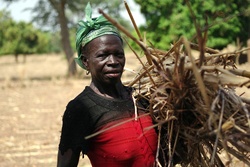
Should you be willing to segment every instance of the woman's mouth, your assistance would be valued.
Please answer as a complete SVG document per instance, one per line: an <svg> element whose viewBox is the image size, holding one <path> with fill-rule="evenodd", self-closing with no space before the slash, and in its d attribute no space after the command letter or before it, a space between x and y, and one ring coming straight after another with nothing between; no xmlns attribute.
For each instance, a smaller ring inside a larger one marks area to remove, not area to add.
<svg viewBox="0 0 250 167"><path fill-rule="evenodd" d="M118 72L116 73L107 73L106 76L110 78L115 78L120 77L120 74L122 74Z"/></svg>
<svg viewBox="0 0 250 167"><path fill-rule="evenodd" d="M105 75L109 78L114 78L121 77L121 71L119 70L109 70L111 71L107 71Z"/></svg>

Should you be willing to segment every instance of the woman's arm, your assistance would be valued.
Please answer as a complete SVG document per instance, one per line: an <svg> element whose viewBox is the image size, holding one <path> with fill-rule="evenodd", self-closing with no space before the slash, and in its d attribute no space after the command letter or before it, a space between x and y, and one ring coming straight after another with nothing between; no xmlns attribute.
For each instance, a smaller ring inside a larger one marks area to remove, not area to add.
<svg viewBox="0 0 250 167"><path fill-rule="evenodd" d="M57 167L77 167L79 161L80 151L76 153L77 152L74 152L70 149L68 149L62 156L62 154L60 150L58 152L57 163Z"/></svg>

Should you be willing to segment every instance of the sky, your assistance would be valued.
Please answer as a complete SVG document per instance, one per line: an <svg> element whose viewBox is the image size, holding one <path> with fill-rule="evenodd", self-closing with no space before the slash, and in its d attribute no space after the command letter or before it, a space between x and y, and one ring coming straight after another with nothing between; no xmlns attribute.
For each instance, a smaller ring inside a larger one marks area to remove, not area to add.
<svg viewBox="0 0 250 167"><path fill-rule="evenodd" d="M33 7L37 2L37 0L20 0L8 6L7 5L3 0L0 0L0 9L4 9L4 8L8 11L10 11L11 15L12 18L17 21L27 21L27 22L31 21L31 18L32 14L28 11L24 11L25 8ZM126 0L127 3L130 9L132 14L135 19L137 24L140 25L146 22L144 18L141 14L140 11L140 7L133 1L135 0ZM129 16L128 15L126 11L124 14L123 12L124 17L130 20ZM123 0L122 0L122 4L123 2Z"/></svg>

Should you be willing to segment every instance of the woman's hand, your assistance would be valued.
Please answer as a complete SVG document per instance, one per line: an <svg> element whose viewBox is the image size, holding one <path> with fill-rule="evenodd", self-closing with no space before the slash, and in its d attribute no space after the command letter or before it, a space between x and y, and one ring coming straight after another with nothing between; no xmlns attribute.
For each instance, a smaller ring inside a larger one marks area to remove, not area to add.
<svg viewBox="0 0 250 167"><path fill-rule="evenodd" d="M77 167L79 160L80 152L74 153L76 152L74 152L70 149L68 149L62 156L62 154L60 150L58 152L57 167Z"/></svg>

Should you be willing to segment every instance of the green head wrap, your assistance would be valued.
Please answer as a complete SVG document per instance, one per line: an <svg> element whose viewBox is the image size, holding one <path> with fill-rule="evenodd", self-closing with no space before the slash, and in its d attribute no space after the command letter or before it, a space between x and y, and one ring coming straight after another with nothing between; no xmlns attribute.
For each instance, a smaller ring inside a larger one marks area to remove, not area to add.
<svg viewBox="0 0 250 167"><path fill-rule="evenodd" d="M91 41L96 38L104 35L111 34L116 35L121 38L121 37L117 29L103 16L102 15L97 18L92 18L92 10L90 4L91 3L88 3L85 9L85 15L86 21L79 21L78 26L79 24L79 27L76 33L76 47L78 55L78 56L75 60L79 66L83 68L83 69L87 69L86 68L82 62L81 58L82 56L81 50L83 46L84 46Z"/></svg>

